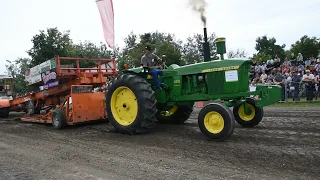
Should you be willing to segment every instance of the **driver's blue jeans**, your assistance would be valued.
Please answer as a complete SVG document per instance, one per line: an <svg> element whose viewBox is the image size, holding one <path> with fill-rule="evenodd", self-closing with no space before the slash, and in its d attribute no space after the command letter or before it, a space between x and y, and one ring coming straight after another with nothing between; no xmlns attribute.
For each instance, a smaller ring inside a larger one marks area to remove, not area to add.
<svg viewBox="0 0 320 180"><path fill-rule="evenodd" d="M160 84L159 80L158 75L162 75L163 73L163 71L158 69L151 69L153 70L149 71L149 74L151 74L154 80L155 85L157 89L160 89Z"/></svg>

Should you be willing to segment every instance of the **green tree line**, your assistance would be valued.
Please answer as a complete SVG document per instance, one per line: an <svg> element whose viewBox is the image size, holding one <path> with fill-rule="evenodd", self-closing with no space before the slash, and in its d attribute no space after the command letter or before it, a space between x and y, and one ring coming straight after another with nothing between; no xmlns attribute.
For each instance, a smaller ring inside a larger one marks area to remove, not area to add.
<svg viewBox="0 0 320 180"><path fill-rule="evenodd" d="M152 47L154 53L160 56L165 54L168 58L168 65L173 64L184 65L203 62L202 50L203 34L193 34L183 41L176 38L174 34L159 32L150 32L138 35L132 32L124 39L125 46L122 48L117 47L113 50L108 49L104 43L96 44L89 41L74 43L70 37L70 31L61 31L57 27L44 30L40 30L38 34L34 35L31 40L33 46L27 50L28 57L21 57L14 60L6 60L6 67L9 73L14 77L13 90L16 93L25 93L31 90L26 84L24 80L26 70L50 59L57 55L61 57L99 58L116 58L117 68L122 69L126 63L131 67L136 67L140 65L140 60L144 53L144 48L148 45ZM296 54L300 52L306 57L318 56L320 48L320 43L318 38L314 37L303 36L298 41L291 45L290 50L285 50L286 45L278 45L274 37L261 36L256 39L256 49L258 53L252 57L257 60L264 60L272 58L277 55L282 59L292 53ZM214 42L216 38L215 32L208 35L208 40L210 44L212 58L217 60L216 48ZM235 51L229 51L227 55L230 58L237 58L248 57L248 54L242 48ZM82 62L81 66L86 67L93 66L92 62Z"/></svg>

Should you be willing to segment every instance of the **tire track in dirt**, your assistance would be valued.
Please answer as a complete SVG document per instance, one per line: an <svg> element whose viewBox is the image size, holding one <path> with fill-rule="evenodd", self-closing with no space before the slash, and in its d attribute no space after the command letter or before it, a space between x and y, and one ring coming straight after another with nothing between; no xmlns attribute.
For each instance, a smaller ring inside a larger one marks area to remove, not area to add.
<svg viewBox="0 0 320 180"><path fill-rule="evenodd" d="M317 179L319 175L320 154L319 143L319 120L308 111L296 116L280 117L282 113L279 109L266 109L267 115L257 127L249 129L243 128L237 125L233 136L227 141L218 143L209 141L201 134L197 125L197 116L195 112L185 125L158 125L151 133L135 136L131 136L112 133L108 124L92 124L69 127L63 130L56 130L48 125L21 123L17 121L0 120L0 175L14 179L141 179L212 179L213 177L221 179ZM283 109L281 110L288 112L290 110Z"/></svg>

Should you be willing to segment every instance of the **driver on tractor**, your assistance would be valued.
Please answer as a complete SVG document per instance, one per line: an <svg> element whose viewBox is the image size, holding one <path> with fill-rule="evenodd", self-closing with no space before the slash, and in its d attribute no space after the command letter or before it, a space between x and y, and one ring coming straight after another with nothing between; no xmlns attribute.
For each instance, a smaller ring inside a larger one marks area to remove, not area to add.
<svg viewBox="0 0 320 180"><path fill-rule="evenodd" d="M142 58L141 59L141 65L144 67L148 67L150 69L149 74L153 77L155 85L157 91L161 91L163 89L160 86L160 81L159 83L158 75L162 75L163 72L161 66L156 65L156 63L160 58L156 55L152 53L151 52L151 47L149 46L148 45L145 49L146 51Z"/></svg>

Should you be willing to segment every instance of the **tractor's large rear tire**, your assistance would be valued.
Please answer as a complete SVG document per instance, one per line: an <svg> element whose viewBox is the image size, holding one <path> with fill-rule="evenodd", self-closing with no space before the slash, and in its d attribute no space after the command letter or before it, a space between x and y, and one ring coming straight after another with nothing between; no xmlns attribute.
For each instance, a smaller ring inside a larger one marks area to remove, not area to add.
<svg viewBox="0 0 320 180"><path fill-rule="evenodd" d="M191 115L193 111L193 105L189 106L174 106L167 111L158 111L157 115L157 119L160 124L182 124L186 122L184 121L187 121Z"/></svg>
<svg viewBox="0 0 320 180"><path fill-rule="evenodd" d="M241 126L249 128L257 126L261 121L263 118L264 112L262 107L257 107L254 100L250 98L248 98L245 103L250 112L251 113L246 114L244 110L244 103L238 105L233 107L233 112L235 119Z"/></svg>
<svg viewBox="0 0 320 180"><path fill-rule="evenodd" d="M113 81L111 86L108 86L106 98L106 109L108 118L115 131L120 133L129 134L145 133L146 132L155 125L156 119L156 115L157 111L155 93L152 89L150 84L143 78L139 76L132 74L121 74Z"/></svg>
<svg viewBox="0 0 320 180"><path fill-rule="evenodd" d="M235 125L235 122L234 117L231 111L228 107L223 104L219 103L210 103L200 110L198 117L198 124L200 129L202 133L208 137L210 139L217 141L222 141L230 137L233 133Z"/></svg>
<svg viewBox="0 0 320 180"><path fill-rule="evenodd" d="M10 111L10 107L5 107L7 108L1 108L0 111L0 118L7 118L9 115Z"/></svg>

